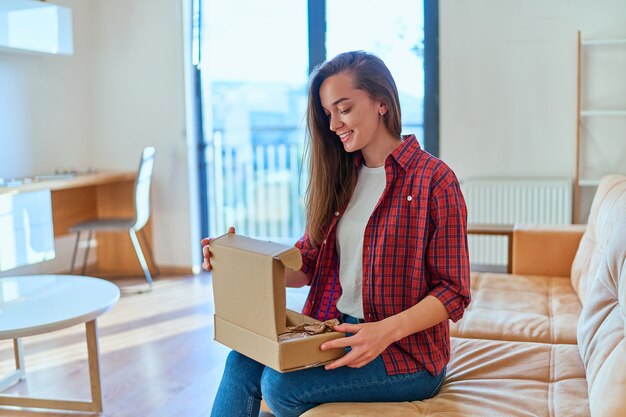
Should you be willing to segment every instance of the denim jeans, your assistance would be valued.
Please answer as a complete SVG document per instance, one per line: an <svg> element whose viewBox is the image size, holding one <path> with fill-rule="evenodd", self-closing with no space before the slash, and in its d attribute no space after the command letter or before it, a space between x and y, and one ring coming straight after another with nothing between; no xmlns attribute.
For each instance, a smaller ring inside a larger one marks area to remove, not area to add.
<svg viewBox="0 0 626 417"><path fill-rule="evenodd" d="M225 371L219 387L211 415L213 417L255 417L259 415L260 403L262 396L276 417L287 417L298 416L319 404L331 402L396 402L422 400L432 397L439 391L445 375L445 369L435 377L425 370L410 374L388 376L381 356L361 368L342 367L334 370L326 371L323 366L285 373L280 373L232 350L227 359Z"/></svg>

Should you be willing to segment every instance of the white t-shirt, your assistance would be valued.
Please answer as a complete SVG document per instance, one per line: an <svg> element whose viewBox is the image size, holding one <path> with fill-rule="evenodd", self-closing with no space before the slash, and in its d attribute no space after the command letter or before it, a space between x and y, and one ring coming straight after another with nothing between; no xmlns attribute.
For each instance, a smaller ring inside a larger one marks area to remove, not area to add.
<svg viewBox="0 0 626 417"><path fill-rule="evenodd" d="M339 269L342 294L338 300L337 307L340 312L357 318L364 318L362 291L362 257L364 233L368 222L385 188L386 182L385 167L369 168L363 165L360 170L355 190L344 214L337 224L337 242L336 246L339 257Z"/></svg>

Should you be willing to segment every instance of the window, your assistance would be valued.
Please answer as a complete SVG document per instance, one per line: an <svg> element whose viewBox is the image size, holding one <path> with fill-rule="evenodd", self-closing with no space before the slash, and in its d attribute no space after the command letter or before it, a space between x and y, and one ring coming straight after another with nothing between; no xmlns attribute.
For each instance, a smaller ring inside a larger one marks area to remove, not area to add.
<svg viewBox="0 0 626 417"><path fill-rule="evenodd" d="M204 210L203 235L218 235L225 232L230 225L235 225L240 234L291 244L302 235L304 227L303 196L307 181L305 172L301 172L305 130L308 72L315 63L346 50L363 49L376 53L386 62L398 84L402 108L403 132L414 133L423 145L424 83L423 59L424 31L422 3L409 0L390 0L383 5L374 0L279 0L254 2L249 0L196 0L195 44L201 58L197 66L201 122L200 165Z"/></svg>
<svg viewBox="0 0 626 417"><path fill-rule="evenodd" d="M226 231L229 225L236 225L239 233L276 241L292 241L294 236L302 234L302 202L298 179L302 157L308 73L307 32L307 5L305 0L275 0L268 2L205 0L202 4L202 51L201 74L203 107L202 112L206 165L209 230L215 235Z"/></svg>

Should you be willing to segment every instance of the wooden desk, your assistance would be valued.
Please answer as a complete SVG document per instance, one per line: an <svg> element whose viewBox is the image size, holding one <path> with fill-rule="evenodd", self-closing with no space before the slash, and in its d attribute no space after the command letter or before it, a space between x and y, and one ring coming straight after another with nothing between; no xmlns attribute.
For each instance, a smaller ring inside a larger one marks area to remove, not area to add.
<svg viewBox="0 0 626 417"><path fill-rule="evenodd" d="M115 172L114 171L85 174L80 174L70 178L36 181L15 187L0 187L0 193L16 193L46 189L51 189L52 214L55 238L69 234L69 228L79 222L99 218L134 218L134 187L136 171ZM95 268L88 267L88 271L104 275L144 276L127 232L107 232L96 234L97 246L97 263ZM152 241L151 224L149 221L144 230L147 240ZM152 260L148 258L149 266L153 267ZM146 254L146 249L142 241L142 248ZM68 258L68 271L71 264Z"/></svg>
<svg viewBox="0 0 626 417"><path fill-rule="evenodd" d="M512 271L513 236L513 225L502 225L480 224L468 224L467 231L468 234L483 235L498 235L507 237L507 273L511 273Z"/></svg>

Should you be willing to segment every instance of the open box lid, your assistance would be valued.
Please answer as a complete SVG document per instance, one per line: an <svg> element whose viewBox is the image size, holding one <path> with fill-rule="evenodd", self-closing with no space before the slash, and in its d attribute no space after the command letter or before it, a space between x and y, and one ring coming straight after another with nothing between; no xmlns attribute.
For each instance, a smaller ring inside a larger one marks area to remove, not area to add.
<svg viewBox="0 0 626 417"><path fill-rule="evenodd" d="M296 248L272 242L258 240L235 234L227 234L213 240L210 244L213 284L216 316L272 340L278 340L277 335L286 331L286 304L284 268L298 270L303 266L300 251Z"/></svg>

